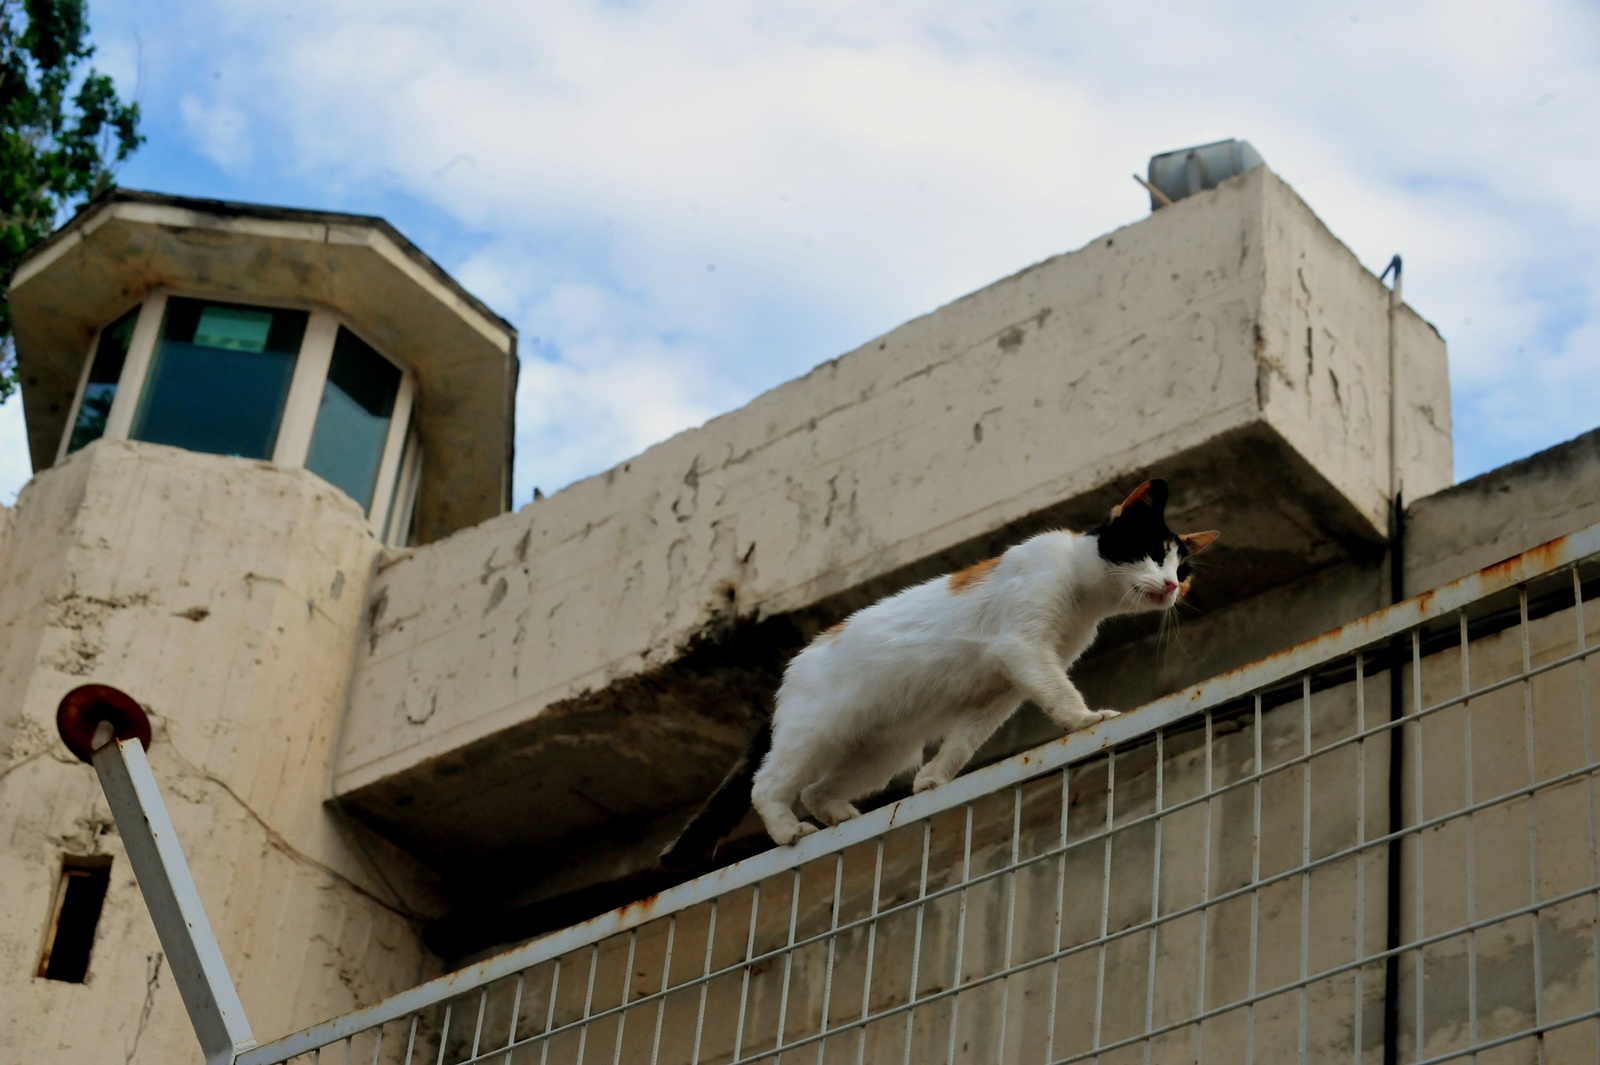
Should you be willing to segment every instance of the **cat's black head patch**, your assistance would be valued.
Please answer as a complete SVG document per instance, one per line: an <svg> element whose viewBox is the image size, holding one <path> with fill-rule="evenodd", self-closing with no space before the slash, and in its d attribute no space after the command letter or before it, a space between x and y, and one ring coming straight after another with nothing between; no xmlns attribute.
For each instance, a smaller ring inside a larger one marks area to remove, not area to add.
<svg viewBox="0 0 1600 1065"><path fill-rule="evenodd" d="M1191 553L1184 541L1167 526L1164 513L1168 498L1168 485L1164 480L1154 479L1141 484L1122 504L1112 509L1111 519L1088 534L1097 537L1099 555L1112 564L1128 564L1149 559L1159 564L1164 561L1169 550L1176 547L1179 561L1178 580L1187 577L1189 569L1186 557Z"/></svg>

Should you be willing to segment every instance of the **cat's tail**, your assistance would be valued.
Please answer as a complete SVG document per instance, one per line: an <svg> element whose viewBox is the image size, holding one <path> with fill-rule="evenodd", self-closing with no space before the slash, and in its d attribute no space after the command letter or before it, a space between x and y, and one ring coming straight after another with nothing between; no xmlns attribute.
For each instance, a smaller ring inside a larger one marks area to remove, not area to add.
<svg viewBox="0 0 1600 1065"><path fill-rule="evenodd" d="M673 842L660 855L660 865L670 871L683 871L708 861L720 840L742 820L749 807L753 780L770 748L772 731L770 720L762 720L742 756Z"/></svg>

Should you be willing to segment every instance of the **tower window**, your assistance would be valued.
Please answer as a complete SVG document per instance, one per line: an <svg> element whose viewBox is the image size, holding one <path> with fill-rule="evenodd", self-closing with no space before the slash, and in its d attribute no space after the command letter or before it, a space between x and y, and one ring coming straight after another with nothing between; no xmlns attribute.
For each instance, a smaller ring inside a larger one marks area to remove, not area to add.
<svg viewBox="0 0 1600 1065"><path fill-rule="evenodd" d="M38 970L39 977L66 982L82 983L86 976L96 929L108 888L111 857L103 856L65 856L55 894L46 945Z"/></svg>
<svg viewBox="0 0 1600 1065"><path fill-rule="evenodd" d="M338 331L306 461L305 467L345 491L366 510L370 507L402 377L401 370L343 326Z"/></svg>
<svg viewBox="0 0 1600 1065"><path fill-rule="evenodd" d="M102 437L130 345L139 310L135 308L103 329L90 368L67 449L69 454Z"/></svg>
<svg viewBox="0 0 1600 1065"><path fill-rule="evenodd" d="M133 439L172 445L194 451L261 459L271 459L308 315L305 311L260 308L174 297L168 300L165 319L131 435Z"/></svg>

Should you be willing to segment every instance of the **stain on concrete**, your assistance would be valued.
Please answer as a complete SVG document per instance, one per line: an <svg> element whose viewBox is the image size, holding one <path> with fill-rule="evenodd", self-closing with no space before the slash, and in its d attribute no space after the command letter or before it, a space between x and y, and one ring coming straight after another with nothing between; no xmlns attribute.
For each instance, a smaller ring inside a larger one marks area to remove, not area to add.
<svg viewBox="0 0 1600 1065"><path fill-rule="evenodd" d="M503 602L508 592L508 582L504 576L500 576L496 580L490 594L489 600L483 612L485 616L491 612Z"/></svg>
<svg viewBox="0 0 1600 1065"><path fill-rule="evenodd" d="M51 602L50 625L70 633L67 647L43 661L47 666L74 676L86 675L94 669L104 649L103 625L118 610L150 604L154 596L148 592L140 592L118 597L81 596L73 591Z"/></svg>

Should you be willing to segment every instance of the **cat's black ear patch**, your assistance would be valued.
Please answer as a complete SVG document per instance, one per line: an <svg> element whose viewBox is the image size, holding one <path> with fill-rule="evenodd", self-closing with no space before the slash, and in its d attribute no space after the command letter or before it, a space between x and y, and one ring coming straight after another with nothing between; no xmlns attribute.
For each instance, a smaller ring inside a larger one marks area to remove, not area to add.
<svg viewBox="0 0 1600 1065"><path fill-rule="evenodd" d="M1122 503L1112 508L1111 519L1115 520L1141 504L1154 510L1158 515L1163 513L1168 500L1169 491L1167 482L1162 479L1152 479L1144 482L1134 489Z"/></svg>

